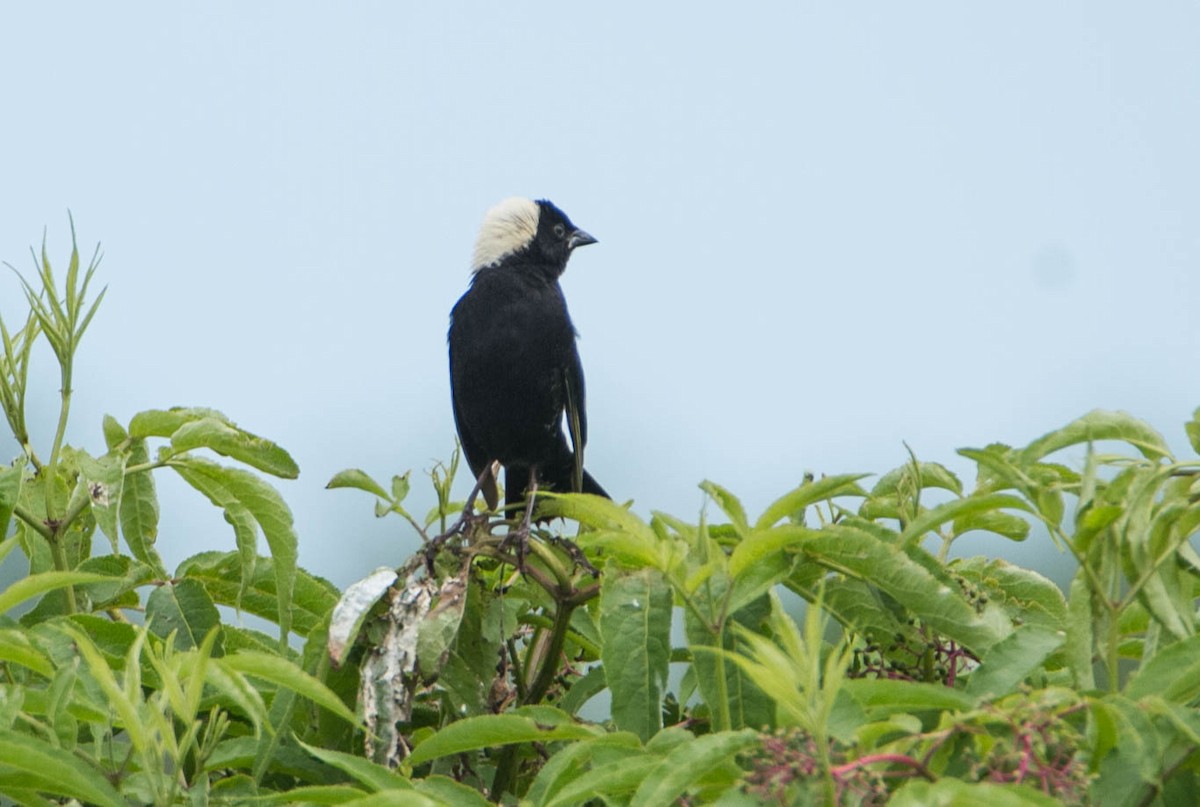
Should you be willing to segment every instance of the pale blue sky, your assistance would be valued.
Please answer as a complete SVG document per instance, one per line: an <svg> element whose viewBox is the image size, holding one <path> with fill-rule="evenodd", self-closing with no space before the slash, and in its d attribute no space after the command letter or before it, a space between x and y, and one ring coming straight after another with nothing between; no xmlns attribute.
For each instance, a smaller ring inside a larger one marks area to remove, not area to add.
<svg viewBox="0 0 1200 807"><path fill-rule="evenodd" d="M755 511L811 472L884 471L906 460L902 444L971 476L952 449L997 440L1021 444L1094 407L1127 409L1155 424L1182 451L1181 424L1200 401L1197 310L1200 287L1200 11L1194 3L1023 2L988 5L943 3L705 5L585 4L6 4L0 18L0 258L28 270L28 246L48 227L51 255L65 259L70 208L85 252L102 240L108 297L83 346L70 440L100 451L100 417L178 404L212 406L292 451L303 471L298 482L279 484L295 513L303 563L343 585L411 550L414 536L398 521L375 521L366 497L322 488L334 471L357 465L380 477L448 457L453 439L445 354L447 312L466 286L472 241L485 208L511 194L551 198L601 242L575 256L564 279L590 387L589 469L616 497L692 519L698 514L704 477L732 488ZM171 564L200 549L233 547L230 529L205 502L163 473L162 551ZM16 279L0 277L0 313L20 313ZM54 420L49 395L35 418L44 443ZM46 353L40 356L45 391L58 388ZM423 513L433 497L417 484L412 500Z"/></svg>

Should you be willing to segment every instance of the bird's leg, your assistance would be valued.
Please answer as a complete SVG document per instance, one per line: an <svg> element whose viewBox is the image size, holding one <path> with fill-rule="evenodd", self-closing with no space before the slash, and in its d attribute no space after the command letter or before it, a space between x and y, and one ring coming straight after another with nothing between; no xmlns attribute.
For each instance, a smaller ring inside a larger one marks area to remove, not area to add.
<svg viewBox="0 0 1200 807"><path fill-rule="evenodd" d="M532 523L532 516L536 499L537 485L537 466L531 466L528 486L526 491L527 497L523 518L519 527L507 535L502 543L502 547L506 548L515 543L515 549L519 567L523 573L528 540Z"/></svg>
<svg viewBox="0 0 1200 807"><path fill-rule="evenodd" d="M489 475L494 473L493 465L489 463L478 477L475 485L466 500L459 518L447 531L431 540L424 550L426 566L431 575L434 573L434 559L441 548L450 538L456 535L468 533L473 523L481 519L486 520L486 515L476 513L474 509L475 502Z"/></svg>

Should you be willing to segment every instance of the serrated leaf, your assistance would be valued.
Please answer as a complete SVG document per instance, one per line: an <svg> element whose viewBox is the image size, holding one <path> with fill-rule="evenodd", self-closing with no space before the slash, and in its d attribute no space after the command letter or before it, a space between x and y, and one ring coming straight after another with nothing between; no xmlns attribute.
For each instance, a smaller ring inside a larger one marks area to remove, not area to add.
<svg viewBox="0 0 1200 807"><path fill-rule="evenodd" d="M236 427L225 420L212 417L205 417L183 424L171 434L171 444L174 451L181 452L203 447L222 455L238 460L256 469L281 478L296 479L300 470L288 452L273 442Z"/></svg>
<svg viewBox="0 0 1200 807"><path fill-rule="evenodd" d="M957 495L962 495L962 483L954 473L939 463L917 461L915 465L920 475L920 489L935 488L948 490ZM902 479L912 475L914 463L907 463L883 475L869 493L872 498L896 493Z"/></svg>
<svg viewBox="0 0 1200 807"><path fill-rule="evenodd" d="M670 634L673 597L671 589L657 570L644 569L624 574L610 563L601 579L599 622L602 639L601 658L611 694L611 715L617 729L631 731L644 742L662 728L661 700L666 687L670 656Z"/></svg>
<svg viewBox="0 0 1200 807"><path fill-rule="evenodd" d="M232 422L222 413L213 409L201 407L174 407L168 410L148 410L135 414L130 422L129 433L133 438L158 437L169 438L180 428L187 423L206 418L215 419L232 426Z"/></svg>
<svg viewBox="0 0 1200 807"><path fill-rule="evenodd" d="M1053 582L1040 574L1000 559L977 557L954 561L949 569L984 590L993 602L997 602L1016 624L1034 624L1054 630L1066 630L1067 605L1061 589Z"/></svg>
<svg viewBox="0 0 1200 807"><path fill-rule="evenodd" d="M843 474L825 477L815 481L806 483L776 499L763 513L756 522L755 529L760 530L773 526L782 519L799 513L809 505L841 496L864 496L865 492L856 484L870 474Z"/></svg>
<svg viewBox="0 0 1200 807"><path fill-rule="evenodd" d="M127 473L123 479L119 510L121 532L133 556L165 576L165 568L154 546L158 530L159 510L154 481L150 471L140 471L132 474ZM144 439L132 440L126 466L140 465L150 462Z"/></svg>
<svg viewBox="0 0 1200 807"><path fill-rule="evenodd" d="M1029 522L1018 516L997 510L971 513L954 519L952 528L955 538L970 531L977 530L995 533L1011 540L1018 541L1024 541L1028 536L1030 529Z"/></svg>
<svg viewBox="0 0 1200 807"><path fill-rule="evenodd" d="M1193 636L1172 644L1161 650L1133 675L1125 690L1126 697L1136 700L1149 696L1158 696L1170 702L1182 705L1193 705L1200 697L1200 636Z"/></svg>
<svg viewBox="0 0 1200 807"><path fill-rule="evenodd" d="M918 542L928 533L935 530L941 525L958 519L1007 508L1030 512L1029 504L1022 499L1008 494L995 493L991 494L975 495L966 498L949 501L925 511L910 522L901 534L901 543L914 544Z"/></svg>
<svg viewBox="0 0 1200 807"><path fill-rule="evenodd" d="M1031 463L1066 447L1103 440L1114 440L1123 441L1133 446L1146 458L1152 460L1170 458L1171 453L1163 437L1154 429L1144 422L1122 411L1107 411L1097 409L1070 423L1034 441L1021 451L1021 458L1024 463Z"/></svg>
<svg viewBox="0 0 1200 807"><path fill-rule="evenodd" d="M924 558L926 563L918 563L912 556L893 544L886 543L863 530L835 524L822 530L820 536L799 545L807 556L823 565L877 586L899 602L932 629L979 652L983 652L1002 637L1003 631L980 617L958 589L938 578L930 569L941 565L919 547L911 547L908 552Z"/></svg>
<svg viewBox="0 0 1200 807"><path fill-rule="evenodd" d="M175 470L192 487L204 495L213 504L222 509L226 522L233 528L240 564L237 574L239 585L234 605L240 611L243 596L247 593L250 583L256 574L258 556L257 545L258 527L251 510L242 503L224 480L212 474L201 473L185 465L175 465Z"/></svg>
<svg viewBox="0 0 1200 807"><path fill-rule="evenodd" d="M105 575L106 583L85 585L78 588L87 594L94 608L136 606L139 601L134 590L156 579L154 570L126 555L98 555L87 559L80 564L76 571Z"/></svg>
<svg viewBox="0 0 1200 807"><path fill-rule="evenodd" d="M279 605L279 623L282 642L291 628L290 608L296 574L297 542L290 510L276 490L259 477L245 470L223 466L197 457L172 461L171 466L190 484L208 495L210 491L217 492L214 501L229 502L236 501L239 507L226 506L226 513L236 513L228 520L236 526L238 520L244 521L243 509L251 515L266 539L274 564Z"/></svg>
<svg viewBox="0 0 1200 807"><path fill-rule="evenodd" d="M28 634L24 631L8 628L0 628L0 661L17 664L28 668L47 678L53 677L55 671L55 667L50 659L30 641Z"/></svg>
<svg viewBox="0 0 1200 807"><path fill-rule="evenodd" d="M98 526L104 535L110 539L114 554L119 551L119 507L122 494L125 472L126 456L121 454L109 454L95 459L82 453L79 457L80 477L79 484L83 486L89 499L89 506Z"/></svg>
<svg viewBox="0 0 1200 807"><path fill-rule="evenodd" d="M596 727L574 723L572 718L564 712L559 712L562 720L552 725L518 714L487 715L468 718L449 724L415 747L408 760L415 766L449 755L517 743L581 739L595 736L603 730Z"/></svg>
<svg viewBox="0 0 1200 807"><path fill-rule="evenodd" d="M184 579L156 587L147 599L146 610L147 628L164 639L175 631L175 646L182 651L198 647L213 628L220 626L220 615L204 587L195 580ZM218 649L216 655L220 655L222 651Z"/></svg>
<svg viewBox="0 0 1200 807"><path fill-rule="evenodd" d="M124 428L113 416L105 414L103 418L102 423L102 431L105 439L107 450L112 451L129 437L128 433Z"/></svg>
<svg viewBox="0 0 1200 807"><path fill-rule="evenodd" d="M372 494L385 501L389 498L386 492L369 474L359 469L346 469L335 474L326 485L326 489L351 488L362 490Z"/></svg>
<svg viewBox="0 0 1200 807"><path fill-rule="evenodd" d="M970 673L966 689L967 694L980 699L993 699L1008 694L1028 676L1041 666L1047 657L1062 645L1066 638L1063 632L1032 625L1022 625L988 649L983 656L981 665Z"/></svg>
<svg viewBox="0 0 1200 807"><path fill-rule="evenodd" d="M183 561L175 572L175 577L198 580L217 604L235 607L276 624L279 620L279 601L273 559L259 556L253 570L253 576L243 581L241 576L243 565L239 555L234 552L205 552ZM299 568L294 579L293 594L289 609L294 630L305 637L321 624L337 601L340 592L329 582Z"/></svg>
<svg viewBox="0 0 1200 807"><path fill-rule="evenodd" d="M805 542L822 536L822 531L800 526L787 524L764 529L756 529L744 540L735 547L729 558L729 575L737 580L753 568L769 561L771 557L787 550L794 550Z"/></svg>
<svg viewBox="0 0 1200 807"><path fill-rule="evenodd" d="M711 481L705 480L700 484L700 488L710 496L730 520L731 524L740 536L744 537L749 530L749 526L745 511L741 502L736 496L723 487Z"/></svg>
<svg viewBox="0 0 1200 807"><path fill-rule="evenodd" d="M927 711L967 711L975 707L975 699L958 690L939 684L881 678L859 678L844 681L841 688L860 705L874 719L881 719L894 714Z"/></svg>

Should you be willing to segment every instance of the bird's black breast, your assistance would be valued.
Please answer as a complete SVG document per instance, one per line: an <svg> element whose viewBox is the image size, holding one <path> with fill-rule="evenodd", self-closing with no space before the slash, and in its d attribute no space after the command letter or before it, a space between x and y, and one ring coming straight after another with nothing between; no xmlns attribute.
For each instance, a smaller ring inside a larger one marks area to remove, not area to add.
<svg viewBox="0 0 1200 807"><path fill-rule="evenodd" d="M510 267L482 268L452 311L449 344L452 393L456 419L467 456L473 468L496 458L506 465L538 463L561 439L560 423L566 397L563 377L574 354L575 334L559 283L534 274L515 271Z"/></svg>

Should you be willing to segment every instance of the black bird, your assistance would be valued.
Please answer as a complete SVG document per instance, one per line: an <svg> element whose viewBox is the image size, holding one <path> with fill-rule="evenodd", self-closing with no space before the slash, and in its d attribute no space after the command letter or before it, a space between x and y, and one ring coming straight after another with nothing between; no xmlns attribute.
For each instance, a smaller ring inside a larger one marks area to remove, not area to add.
<svg viewBox="0 0 1200 807"><path fill-rule="evenodd" d="M524 500L531 481L559 492L581 491L607 497L607 493L583 468L583 451L587 436L583 372L576 345L576 335L559 281L574 248L597 242L595 238L573 225L566 215L549 201L509 198L487 211L474 248L472 285L453 307L448 337L451 386L455 420L463 451L490 508L498 505L496 481L490 468L497 461L505 467L506 504L512 506ZM568 444L561 425L565 414L573 446Z"/></svg>

